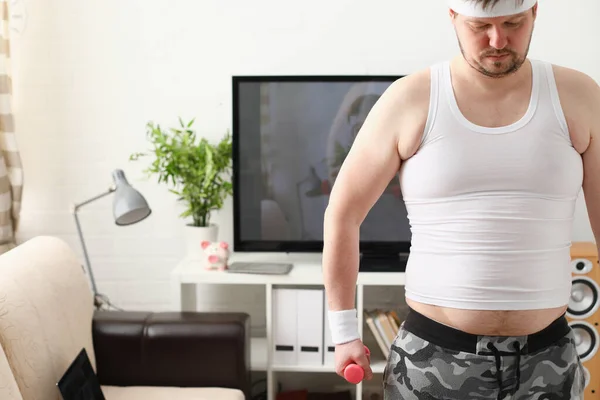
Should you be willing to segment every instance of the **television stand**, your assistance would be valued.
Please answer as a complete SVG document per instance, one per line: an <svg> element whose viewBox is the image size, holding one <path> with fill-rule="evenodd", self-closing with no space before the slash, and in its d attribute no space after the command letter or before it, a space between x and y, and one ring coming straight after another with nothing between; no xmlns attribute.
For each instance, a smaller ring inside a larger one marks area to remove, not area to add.
<svg viewBox="0 0 600 400"><path fill-rule="evenodd" d="M409 254L382 252L363 252L360 257L359 272L405 272Z"/></svg>
<svg viewBox="0 0 600 400"><path fill-rule="evenodd" d="M314 259L300 266L296 266L287 274L244 274L205 270L200 259L187 258L181 261L171 273L172 309L176 311L196 311L227 310L221 306L228 306L227 311L257 312L263 307L265 318L256 328L260 329L264 326L265 334L251 335L249 364L252 372L258 372L266 374L266 392L265 400L277 400L279 374L301 373L335 374L334 356L324 341L322 362L301 363L295 359L289 363L274 360L276 327L278 327L274 306L277 301L276 290L280 288L324 289L322 263ZM402 287L405 283L405 273L394 271L400 259L397 255L387 258L385 265L388 271L358 274L356 285L356 303L358 328L361 338L370 335L363 310L369 310L374 302L395 309L395 305L389 304L378 295L378 288ZM237 303L237 297L232 294L244 291L245 287L258 287L262 286L264 295L263 300L250 305ZM387 358L374 347L371 351L370 365L376 380L381 378L387 364ZM370 385L361 383L355 386L353 400L365 400L369 398ZM273 258L257 254L256 258L248 257L248 261L260 262L262 260L267 263L274 262ZM380 261L380 257L372 257L373 249L365 258L368 265L377 266L372 261ZM205 290L206 285L222 286L219 291ZM392 255L389 250L384 249L378 255ZM279 259L275 262L290 262L292 259ZM331 336L324 329L322 338ZM212 293L223 293L224 297L216 296ZM222 303L232 297L234 302ZM311 329L318 329L311 325Z"/></svg>

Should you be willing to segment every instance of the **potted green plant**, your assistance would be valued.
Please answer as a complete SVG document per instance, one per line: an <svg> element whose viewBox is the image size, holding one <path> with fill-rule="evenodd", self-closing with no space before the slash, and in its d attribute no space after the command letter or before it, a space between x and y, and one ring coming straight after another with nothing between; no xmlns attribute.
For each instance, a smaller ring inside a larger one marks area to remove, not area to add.
<svg viewBox="0 0 600 400"><path fill-rule="evenodd" d="M158 124L151 121L146 124L146 134L152 148L147 151L130 154L130 160L136 161L143 157L151 157L151 162L144 172L149 176L156 175L158 182L169 186L169 191L178 196L178 200L184 205L184 210L179 216L190 220L186 225L186 245L189 256L198 256L202 254L201 241L216 241L218 236L218 225L211 221L212 212L222 209L225 199L232 194L231 172L232 150L231 134L227 132L218 143L212 144L205 138L199 138L193 128L194 119L186 123L179 117L180 126L165 130Z"/></svg>

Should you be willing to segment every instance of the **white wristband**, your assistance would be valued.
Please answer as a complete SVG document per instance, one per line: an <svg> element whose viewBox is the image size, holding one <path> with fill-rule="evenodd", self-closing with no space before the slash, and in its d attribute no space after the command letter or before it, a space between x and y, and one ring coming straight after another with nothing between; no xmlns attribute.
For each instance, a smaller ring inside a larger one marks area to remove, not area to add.
<svg viewBox="0 0 600 400"><path fill-rule="evenodd" d="M333 345L347 343L360 338L358 328L357 309L351 309L353 310L332 311L328 311L328 319Z"/></svg>

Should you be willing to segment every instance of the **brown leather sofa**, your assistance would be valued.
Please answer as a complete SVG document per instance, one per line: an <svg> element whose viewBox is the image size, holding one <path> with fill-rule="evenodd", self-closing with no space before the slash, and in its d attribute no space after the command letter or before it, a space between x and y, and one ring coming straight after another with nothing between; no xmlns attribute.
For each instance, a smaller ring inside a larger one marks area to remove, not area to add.
<svg viewBox="0 0 600 400"><path fill-rule="evenodd" d="M97 374L106 400L241 400L248 399L250 387L249 368L250 359L249 316L241 313L203 313L94 311L92 293L80 261L70 247L60 239L46 236L33 238L0 257L0 400L57 400L61 398L56 384L80 351L84 348Z"/></svg>
<svg viewBox="0 0 600 400"><path fill-rule="evenodd" d="M249 316L244 313L169 313L98 311L93 316L92 332L98 378L107 398L131 399L125 388L148 387L227 388L239 390L250 399L250 359ZM213 389L214 399L219 399L217 391Z"/></svg>

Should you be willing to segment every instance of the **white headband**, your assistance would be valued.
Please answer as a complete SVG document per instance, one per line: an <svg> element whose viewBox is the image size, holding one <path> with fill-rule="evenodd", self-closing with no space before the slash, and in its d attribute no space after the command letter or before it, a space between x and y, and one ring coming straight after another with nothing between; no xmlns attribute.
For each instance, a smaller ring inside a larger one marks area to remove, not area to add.
<svg viewBox="0 0 600 400"><path fill-rule="evenodd" d="M532 8L537 2L537 0L524 0L522 5L518 5L518 0L500 0L492 7L484 10L481 2L479 2L472 0L447 0L449 8L455 11L456 13L475 18L489 18L512 15L522 13Z"/></svg>

